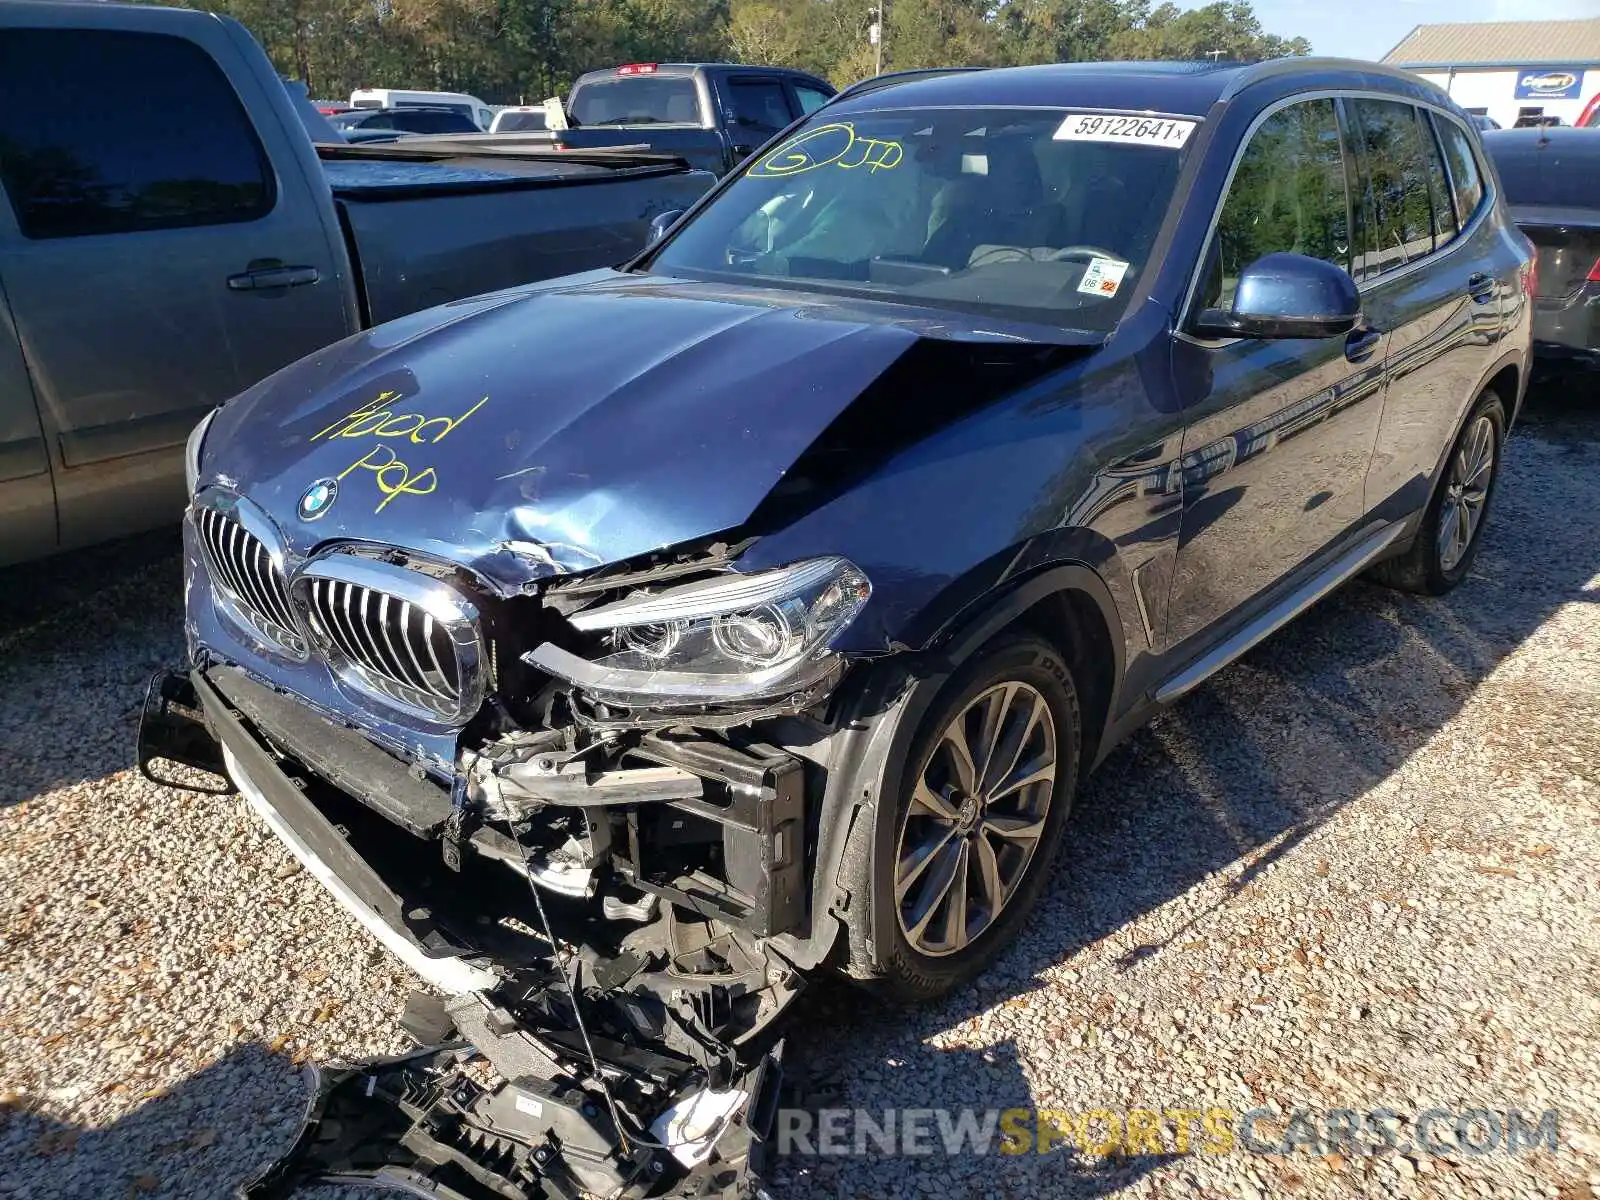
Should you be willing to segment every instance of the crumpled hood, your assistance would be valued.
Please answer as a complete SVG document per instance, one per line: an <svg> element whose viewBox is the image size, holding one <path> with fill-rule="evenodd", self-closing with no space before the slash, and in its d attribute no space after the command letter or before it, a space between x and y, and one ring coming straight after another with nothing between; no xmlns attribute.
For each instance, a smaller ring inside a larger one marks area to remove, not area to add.
<svg viewBox="0 0 1600 1200"><path fill-rule="evenodd" d="M224 482L266 508L298 554L342 538L394 544L458 561L509 587L539 574L585 569L739 526L821 431L919 338L915 325L874 319L810 298L600 272L576 279L463 301L388 323L311 356L250 389L220 411L206 439L201 482Z"/></svg>

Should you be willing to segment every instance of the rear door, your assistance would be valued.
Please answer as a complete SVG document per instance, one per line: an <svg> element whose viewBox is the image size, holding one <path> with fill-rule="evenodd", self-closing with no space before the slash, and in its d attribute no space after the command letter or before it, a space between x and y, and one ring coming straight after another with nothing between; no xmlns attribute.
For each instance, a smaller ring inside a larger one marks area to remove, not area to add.
<svg viewBox="0 0 1600 1200"><path fill-rule="evenodd" d="M161 10L66 4L0 12L0 180L9 204L0 205L0 267L39 406L55 477L63 547L174 521L183 506L181 451L187 433L206 411L275 369L337 338L348 329L341 254L332 242L300 160L305 133L281 119L292 115L277 78L264 85L222 21Z"/></svg>
<svg viewBox="0 0 1600 1200"><path fill-rule="evenodd" d="M1455 118L1396 99L1356 98L1342 103L1349 140L1356 147L1356 274L1367 320L1391 333L1382 419L1366 486L1368 508L1387 518L1402 518L1427 504L1435 471L1480 383L1499 354L1500 299L1513 285L1517 264L1492 216L1472 138Z"/></svg>

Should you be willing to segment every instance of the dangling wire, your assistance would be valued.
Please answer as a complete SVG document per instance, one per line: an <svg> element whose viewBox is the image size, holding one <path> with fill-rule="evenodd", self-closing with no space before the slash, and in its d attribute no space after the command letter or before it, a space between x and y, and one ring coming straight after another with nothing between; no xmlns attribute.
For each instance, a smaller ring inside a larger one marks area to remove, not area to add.
<svg viewBox="0 0 1600 1200"><path fill-rule="evenodd" d="M525 874L532 892L543 932L549 942L570 1001L575 1021L591 1065L594 1078L602 1093L625 1155L631 1155L630 1137L624 1125L621 1113L612 1095L589 1036L581 1011L578 993L572 978L567 972L567 963L563 958L561 944L557 939L543 905L541 893L534 876L534 867L527 847L520 837L514 837L520 852ZM632 1140L643 1146L670 1151L672 1147L641 1135L633 1135Z"/></svg>

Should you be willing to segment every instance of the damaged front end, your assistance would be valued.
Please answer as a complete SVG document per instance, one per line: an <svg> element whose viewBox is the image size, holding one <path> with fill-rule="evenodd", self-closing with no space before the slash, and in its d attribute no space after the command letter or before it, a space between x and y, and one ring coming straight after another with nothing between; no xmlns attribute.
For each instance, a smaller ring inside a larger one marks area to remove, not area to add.
<svg viewBox="0 0 1600 1200"><path fill-rule="evenodd" d="M780 1080L780 1019L828 947L813 925L813 864L822 775L793 748L827 741L823 704L846 665L827 643L866 604L870 585L847 561L825 558L748 576L729 569L721 550L564 578L516 595L471 594L472 640L444 624L469 598L464 575L389 551L314 558L295 578L306 645L352 708L320 704L202 648L194 671L157 680L141 728L140 764L163 758L214 771L218 763L300 861L390 949L451 998L431 1009L420 1000L407 1027L426 1048L401 1058L320 1071L304 1130L292 1150L241 1194L278 1197L309 1178L366 1179L440 1197L741 1196L752 1194ZM454 761L442 770L442 734L412 754L355 716L355 705L381 705L396 714L470 695L473 715L454 733ZM401 589L401 571L463 596L455 610ZM413 637L405 604L430 614ZM442 669L406 675L405 665L421 659Z"/></svg>

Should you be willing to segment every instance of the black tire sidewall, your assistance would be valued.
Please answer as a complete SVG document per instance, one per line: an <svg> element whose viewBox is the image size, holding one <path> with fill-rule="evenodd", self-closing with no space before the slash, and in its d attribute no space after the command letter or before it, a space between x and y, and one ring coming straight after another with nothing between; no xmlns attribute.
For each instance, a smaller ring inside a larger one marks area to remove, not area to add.
<svg viewBox="0 0 1600 1200"><path fill-rule="evenodd" d="M1076 685L1060 654L1043 639L1023 634L1007 634L988 644L944 682L911 740L893 804L879 805L871 879L879 989L899 999L922 1000L941 995L979 972L1012 941L1036 901L1058 851L1080 773L1081 721ZM1044 832L1018 891L1009 899L998 920L961 951L945 957L926 956L912 947L901 930L893 892L900 828L923 763L947 725L974 696L1004 680L1020 680L1039 689L1055 718L1058 773Z"/></svg>

